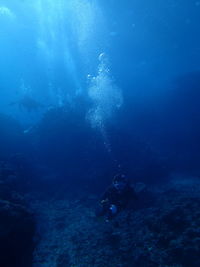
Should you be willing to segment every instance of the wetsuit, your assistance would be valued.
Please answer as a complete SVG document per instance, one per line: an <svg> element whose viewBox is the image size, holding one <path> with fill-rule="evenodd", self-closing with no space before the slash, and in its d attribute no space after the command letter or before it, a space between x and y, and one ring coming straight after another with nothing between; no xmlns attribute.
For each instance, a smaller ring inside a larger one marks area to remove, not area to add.
<svg viewBox="0 0 200 267"><path fill-rule="evenodd" d="M129 185L128 185L121 191L117 190L113 185L106 190L102 197L100 202L100 206L96 214L98 215L96 216L103 216L105 215L110 218L113 217L113 216L110 210L111 205L115 205L117 209L117 213L122 210L125 209L130 202L132 200L136 200L137 198L136 194L133 188Z"/></svg>

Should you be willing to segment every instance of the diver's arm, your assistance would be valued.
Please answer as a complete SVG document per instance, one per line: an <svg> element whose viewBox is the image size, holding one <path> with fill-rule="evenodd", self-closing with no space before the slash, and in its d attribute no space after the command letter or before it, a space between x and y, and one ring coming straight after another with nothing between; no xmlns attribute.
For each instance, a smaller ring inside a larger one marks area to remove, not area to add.
<svg viewBox="0 0 200 267"><path fill-rule="evenodd" d="M110 201L110 188L108 188L103 194L101 198L100 199L100 203L103 204L111 202Z"/></svg>

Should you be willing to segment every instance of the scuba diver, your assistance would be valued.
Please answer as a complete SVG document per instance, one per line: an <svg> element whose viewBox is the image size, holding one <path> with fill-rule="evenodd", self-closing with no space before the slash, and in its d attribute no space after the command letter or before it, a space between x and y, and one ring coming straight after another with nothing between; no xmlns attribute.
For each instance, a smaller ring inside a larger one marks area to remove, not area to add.
<svg viewBox="0 0 200 267"><path fill-rule="evenodd" d="M115 175L111 186L107 189L101 198L99 205L96 211L96 215L97 217L101 216L105 216L107 222L117 215L120 211L125 209L132 201L133 200L137 200L137 197L135 191L127 178L124 174L119 174Z"/></svg>

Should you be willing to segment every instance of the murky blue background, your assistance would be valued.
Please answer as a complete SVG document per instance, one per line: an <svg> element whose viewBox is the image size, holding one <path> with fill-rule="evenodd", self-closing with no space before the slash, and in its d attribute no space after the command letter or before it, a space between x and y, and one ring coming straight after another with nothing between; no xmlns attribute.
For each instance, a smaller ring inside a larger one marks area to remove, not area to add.
<svg viewBox="0 0 200 267"><path fill-rule="evenodd" d="M20 152L33 166L42 164L59 172L68 180L82 177L90 179L109 179L117 172L124 172L138 181L157 181L174 171L199 173L200 144L199 140L200 132L199 122L200 114L199 104L200 90L200 1L189 0L124 1L118 0L56 0L0 0L0 100L1 126L0 130L1 158L8 157Z"/></svg>

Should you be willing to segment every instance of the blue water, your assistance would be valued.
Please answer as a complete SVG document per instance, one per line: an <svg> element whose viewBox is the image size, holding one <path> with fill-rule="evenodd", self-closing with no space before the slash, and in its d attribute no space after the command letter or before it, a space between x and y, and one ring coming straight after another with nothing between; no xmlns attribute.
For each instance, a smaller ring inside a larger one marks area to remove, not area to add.
<svg viewBox="0 0 200 267"><path fill-rule="evenodd" d="M27 267L26 258L30 264L35 261L35 267L95 266L104 267L110 259L114 267L152 266L163 267L163 262L182 267L199 266L199 213L200 137L200 0L0 0L0 213L6 225L5 240L0 235L0 247L5 249L5 264L9 264L10 254L17 258L15 267L21 267L21 262ZM130 213L119 214L119 221L109 224L95 220L94 209L100 195L111 182L115 174L126 174L132 183L144 189L135 205L136 209ZM27 204L33 214L37 230L26 221L30 214L23 211ZM20 245L10 237L10 227L15 240L26 240L26 233L30 234L29 244ZM8 220L18 220L17 216L22 217L24 225L19 224ZM13 251L6 251L5 243L10 245ZM24 258L23 251L27 247L28 254ZM32 244L32 234L37 242ZM21 254L15 248L15 242ZM154 199L158 200L154 207Z"/></svg>
<svg viewBox="0 0 200 267"><path fill-rule="evenodd" d="M1 131L2 157L8 157L14 153L32 154L46 164L53 164L56 169L72 172L78 178L77 165L83 171L81 176L90 175L92 169L100 176L108 171L108 166L112 166L110 172L114 173L120 168L139 179L152 180L148 168L161 169L163 164L167 166L164 172L168 173L172 170L190 171L199 172L199 109L200 37L200 1L158 1L154 3L147 1L113 1L60 0L30 1L0 0L0 81L0 110L2 117ZM20 129L18 134L12 128L15 122ZM141 175L141 169L148 169ZM6 149L6 141L11 149ZM7 122L8 118L17 121ZM70 160L69 169L65 166Z"/></svg>
<svg viewBox="0 0 200 267"><path fill-rule="evenodd" d="M37 0L33 1L23 0L0 0L0 99L1 125L0 139L1 145L1 157L9 158L12 154L21 153L28 157L32 156L38 164L43 164L54 168L65 175L68 180L71 175L75 177L101 177L108 173L109 175L122 171L139 180L151 181L167 175L172 171L177 170L183 172L191 171L199 174L199 122L200 56L200 1L159 0L154 3L146 0L137 1L91 0Z"/></svg>

